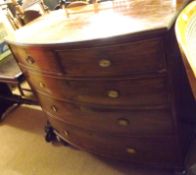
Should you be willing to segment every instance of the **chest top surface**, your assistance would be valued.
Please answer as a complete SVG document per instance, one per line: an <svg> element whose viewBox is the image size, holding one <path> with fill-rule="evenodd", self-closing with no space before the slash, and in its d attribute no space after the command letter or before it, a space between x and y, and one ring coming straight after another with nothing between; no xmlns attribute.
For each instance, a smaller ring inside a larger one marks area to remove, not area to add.
<svg viewBox="0 0 196 175"><path fill-rule="evenodd" d="M15 32L7 38L8 43L28 44L26 45L37 44L41 44L45 45L52 44L73 43L81 41L87 41L97 39L101 39L125 35L133 35L139 33L144 33L149 31L164 30L168 30L173 23L176 16L179 12L190 0L115 0L106 2L93 4L85 6L68 9L63 9L51 12L39 18L32 22Z"/></svg>

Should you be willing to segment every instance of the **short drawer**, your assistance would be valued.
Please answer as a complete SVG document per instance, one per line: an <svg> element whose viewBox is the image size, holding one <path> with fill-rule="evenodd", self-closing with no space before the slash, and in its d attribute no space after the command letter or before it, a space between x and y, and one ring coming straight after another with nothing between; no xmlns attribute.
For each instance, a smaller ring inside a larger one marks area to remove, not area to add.
<svg viewBox="0 0 196 175"><path fill-rule="evenodd" d="M28 47L30 48L25 48L13 46L11 44L11 48L15 56L15 57L19 63L27 67L29 68L27 69L33 69L38 71L45 72L49 74L54 74L59 75L63 74L63 71L59 63L59 61L55 56L54 52L51 50L47 49L47 50L40 47L38 48Z"/></svg>
<svg viewBox="0 0 196 175"><path fill-rule="evenodd" d="M97 104L110 105L153 105L168 104L168 88L167 77L156 77L133 79L129 78L117 79L98 79L68 80L63 77L55 77L43 76L43 75L31 72L27 72L27 78L34 88L38 91L63 100Z"/></svg>
<svg viewBox="0 0 196 175"><path fill-rule="evenodd" d="M61 101L55 99L49 98L40 94L38 94L43 110L50 116L54 118L57 118L62 121L71 125L79 127L85 129L85 128L92 131L102 133L107 133L113 135L128 135L126 136L135 135L167 135L173 133L173 129L172 118L170 109L165 108L163 109L158 109L154 108L148 109L141 108L141 109L124 109L116 107L114 109L110 106L93 106L78 104L73 104Z"/></svg>
<svg viewBox="0 0 196 175"><path fill-rule="evenodd" d="M62 137L69 143L79 148L96 154L101 156L113 158L126 161L124 160L131 161L141 163L151 163L167 165L172 164L179 161L179 155L176 154L178 150L175 137L120 137L116 137L108 136L107 133L103 134L99 134L67 125L65 123L49 118L49 121L51 124L60 135Z"/></svg>
<svg viewBox="0 0 196 175"><path fill-rule="evenodd" d="M76 49L60 50L56 50L57 55L60 62L63 68L68 76L75 76L79 77L86 76L84 77L99 76L111 76L120 75L135 74L143 72L157 72L162 71L166 69L164 52L162 42L160 38L155 39L138 41L136 42L116 45L99 47L86 48Z"/></svg>

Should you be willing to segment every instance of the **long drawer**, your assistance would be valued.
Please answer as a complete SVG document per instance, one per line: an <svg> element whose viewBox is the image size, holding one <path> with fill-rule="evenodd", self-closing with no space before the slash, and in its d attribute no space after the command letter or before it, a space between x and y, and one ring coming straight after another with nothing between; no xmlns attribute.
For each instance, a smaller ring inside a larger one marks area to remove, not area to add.
<svg viewBox="0 0 196 175"><path fill-rule="evenodd" d="M44 75L39 74L32 71L26 73L28 81L29 81L36 91L46 94L50 96L69 101L73 101L89 103L97 104L112 105L128 105L126 106L135 105L151 105L168 104L168 86L167 77L156 77L133 79L129 78L109 79L90 79L70 80L64 79L67 77L52 77Z"/></svg>
<svg viewBox="0 0 196 175"><path fill-rule="evenodd" d="M162 42L161 38L156 38L154 39L146 40L123 44L109 46L71 49L56 50L55 48L44 48L28 47L20 48L13 46L11 46L14 53L17 59L20 63L33 69L51 74L64 74L68 76L74 77L111 76L132 74L144 72L155 72L162 71L166 69L165 59Z"/></svg>
<svg viewBox="0 0 196 175"><path fill-rule="evenodd" d="M71 126L57 120L53 119L49 117L49 121L56 131L64 139L69 143L75 146L88 151L105 157L109 157L121 160L128 160L140 163L154 163L159 164L163 163L165 165L173 164L174 162L178 162L178 158L177 154L178 148L176 148L176 138L171 136L172 137L112 137L107 135L107 133L104 135L91 132L74 127Z"/></svg>
<svg viewBox="0 0 196 175"><path fill-rule="evenodd" d="M128 135L126 136L134 135L168 135L173 133L172 118L170 109L166 108L160 109L153 108L149 109L140 108L142 109L129 109L131 108L124 109L117 107L114 108L110 106L92 106L81 104L74 104L61 101L53 98L49 98L40 94L38 94L41 104L43 110L50 116L54 118L57 118L62 121L71 125L80 127L81 128L85 128L91 130L95 132L109 133L112 135Z"/></svg>
<svg viewBox="0 0 196 175"><path fill-rule="evenodd" d="M66 71L69 76L88 76L86 77L93 76L107 76L124 75L145 72L157 72L163 69L166 69L164 53L161 38L155 38L157 39L145 40L126 44L101 47L77 49L70 50L57 50L56 52L60 60Z"/></svg>

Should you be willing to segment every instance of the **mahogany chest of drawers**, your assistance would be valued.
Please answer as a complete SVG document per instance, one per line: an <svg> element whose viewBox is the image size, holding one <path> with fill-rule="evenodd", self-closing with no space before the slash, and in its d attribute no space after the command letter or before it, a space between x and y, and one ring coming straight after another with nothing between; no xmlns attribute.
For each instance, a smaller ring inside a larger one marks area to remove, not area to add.
<svg viewBox="0 0 196 175"><path fill-rule="evenodd" d="M56 134L69 143L81 149L106 157L139 163L172 168L170 167L180 168L183 164L185 155L191 135L191 127L184 122L191 116L186 112L191 110L191 103L190 96L179 58L174 37L171 30L157 29L151 33L145 32L134 35L125 35L118 37L111 37L98 40L90 40L78 42L50 44L21 44L8 39L9 45L17 61L38 98L43 110L47 115L49 121L54 129ZM184 98L190 105L184 106ZM179 92L179 85L184 92Z"/></svg>

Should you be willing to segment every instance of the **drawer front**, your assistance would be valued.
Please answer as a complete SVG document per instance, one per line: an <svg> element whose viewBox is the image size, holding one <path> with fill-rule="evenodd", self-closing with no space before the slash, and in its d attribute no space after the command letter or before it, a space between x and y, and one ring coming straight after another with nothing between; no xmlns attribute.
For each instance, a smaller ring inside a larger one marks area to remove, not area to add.
<svg viewBox="0 0 196 175"><path fill-rule="evenodd" d="M164 53L161 39L159 38L149 40L139 41L132 43L125 44L100 47L96 47L76 49L55 50L55 48L47 48L49 49L38 47L26 47L22 48L11 45L12 51L14 52L15 56L20 64L27 66L30 68L43 72L47 72L49 74L63 74L67 76L75 77L112 76L117 75L121 75L134 74L144 72L156 72L162 71L166 69L165 62Z"/></svg>
<svg viewBox="0 0 196 175"><path fill-rule="evenodd" d="M163 163L164 165L173 163L179 160L176 154L177 150L174 137L113 137L106 134L99 134L85 130L80 129L75 127L71 127L71 126L53 119L49 117L49 121L55 129L66 141L75 146L93 153L100 155L117 159L132 161L140 163L159 163L159 164Z"/></svg>
<svg viewBox="0 0 196 175"><path fill-rule="evenodd" d="M166 69L165 62L164 53L161 39L154 39L150 40L145 40L127 44L108 46L102 47L84 48L80 49L58 50L56 52L63 68L66 72L67 75L72 76L79 76L77 77L86 76L86 77L93 76L106 76L123 75L139 73L144 72L157 72L163 69Z"/></svg>
<svg viewBox="0 0 196 175"><path fill-rule="evenodd" d="M161 135L165 135L172 134L173 132L171 112L167 109L132 109L112 108L106 105L105 108L98 106L93 106L77 104L73 104L57 100L38 94L43 110L48 113L51 117L56 118L69 124L96 132L109 133L112 135L157 135L157 134Z"/></svg>
<svg viewBox="0 0 196 175"><path fill-rule="evenodd" d="M140 79L130 79L102 80L98 79L86 80L70 80L48 77L37 74L31 72L27 74L27 78L34 88L38 91L63 100L80 102L84 103L88 103L108 105L157 105L168 104L168 89L166 77L159 77Z"/></svg>
<svg viewBox="0 0 196 175"><path fill-rule="evenodd" d="M15 56L15 57L19 63L27 67L29 68L27 69L33 69L38 71L45 72L49 74L55 74L59 75L63 74L63 71L59 63L58 59L55 58L55 56L54 52L47 50L42 49L41 47L37 48L33 48L31 47L27 48L23 48L17 47L11 45L11 48Z"/></svg>

